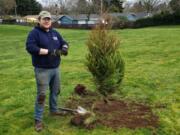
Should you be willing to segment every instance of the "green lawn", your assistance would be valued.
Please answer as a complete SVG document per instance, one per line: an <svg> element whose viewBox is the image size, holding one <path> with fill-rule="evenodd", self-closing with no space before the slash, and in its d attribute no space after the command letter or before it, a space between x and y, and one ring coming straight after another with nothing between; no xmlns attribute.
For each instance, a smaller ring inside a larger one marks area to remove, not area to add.
<svg viewBox="0 0 180 135"><path fill-rule="evenodd" d="M29 27L4 25L0 25L0 108L0 135L34 135L38 134L47 135L176 135L180 134L180 42L179 38L180 32L180 26L162 27L155 27L140 29L115 30L115 32L121 41L121 52L126 64L125 77L122 86L123 95L115 94L120 98L142 102L151 105L155 114L159 116L160 124L159 128L154 130L146 129L140 129L132 130L125 128L114 131L111 129L106 127L100 126L91 131L74 127L69 124L70 117L65 117L53 118L49 116L47 108L45 111L44 117L45 129L40 133L36 133L33 126L34 122L33 118L34 104L36 93L36 89L33 68L31 64L31 59L25 48L25 42L28 32L33 28ZM59 29L64 38L70 43L70 49L69 56L62 58L61 73L62 78L61 83L62 91L59 97L59 105L62 105L71 94L76 84L81 83L86 85L90 89L95 89L95 88L91 80L91 76L84 65L85 57L87 50L85 43L86 42L89 31L83 30L69 30Z"/></svg>

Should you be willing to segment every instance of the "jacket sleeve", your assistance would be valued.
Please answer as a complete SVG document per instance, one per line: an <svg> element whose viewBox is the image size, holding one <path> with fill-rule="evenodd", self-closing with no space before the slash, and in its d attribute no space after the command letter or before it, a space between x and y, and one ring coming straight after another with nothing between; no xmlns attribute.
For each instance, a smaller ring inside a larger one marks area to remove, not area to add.
<svg viewBox="0 0 180 135"><path fill-rule="evenodd" d="M62 49L62 48L64 45L69 46L67 42L63 39L61 35L57 32L58 39L60 43L60 48L58 49Z"/></svg>
<svg viewBox="0 0 180 135"><path fill-rule="evenodd" d="M34 55L38 55L40 50L40 49L37 44L38 44L36 37L34 32L32 32L34 31L30 32L27 38L26 45L26 49L30 54Z"/></svg>

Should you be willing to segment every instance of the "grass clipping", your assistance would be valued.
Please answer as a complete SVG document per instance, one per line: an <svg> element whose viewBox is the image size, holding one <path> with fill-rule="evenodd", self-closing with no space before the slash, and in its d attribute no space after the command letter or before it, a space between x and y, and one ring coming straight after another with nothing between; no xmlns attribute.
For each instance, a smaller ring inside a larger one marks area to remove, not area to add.
<svg viewBox="0 0 180 135"><path fill-rule="evenodd" d="M124 76L124 62L120 54L120 42L116 35L115 34L111 32L110 26L105 22L97 26L90 34L89 38L87 42L88 50L89 51L87 57L86 65L91 73L94 79L94 81L97 87L98 92L103 95L106 96L115 92L115 90L119 89L121 83Z"/></svg>

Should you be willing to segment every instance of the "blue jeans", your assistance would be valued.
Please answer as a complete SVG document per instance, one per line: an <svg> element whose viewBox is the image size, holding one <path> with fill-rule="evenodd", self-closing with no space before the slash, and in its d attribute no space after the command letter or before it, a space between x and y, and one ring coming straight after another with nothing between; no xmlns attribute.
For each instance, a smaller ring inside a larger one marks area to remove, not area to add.
<svg viewBox="0 0 180 135"><path fill-rule="evenodd" d="M45 102L46 92L46 91L49 87L50 92L49 99L49 106L50 112L56 112L58 110L57 105L57 99L58 95L60 92L60 81L59 72L59 68L50 69L36 68L33 70L35 71L35 75L37 88L37 95L35 105L35 119L41 121L43 116Z"/></svg>

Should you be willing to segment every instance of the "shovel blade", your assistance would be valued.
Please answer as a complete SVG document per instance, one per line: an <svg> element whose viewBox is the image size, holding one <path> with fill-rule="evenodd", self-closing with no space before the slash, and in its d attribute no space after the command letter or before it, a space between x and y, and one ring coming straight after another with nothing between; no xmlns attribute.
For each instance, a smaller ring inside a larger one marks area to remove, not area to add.
<svg viewBox="0 0 180 135"><path fill-rule="evenodd" d="M77 111L76 109L77 113L82 114L86 114L88 111L84 108L80 106L78 106Z"/></svg>

